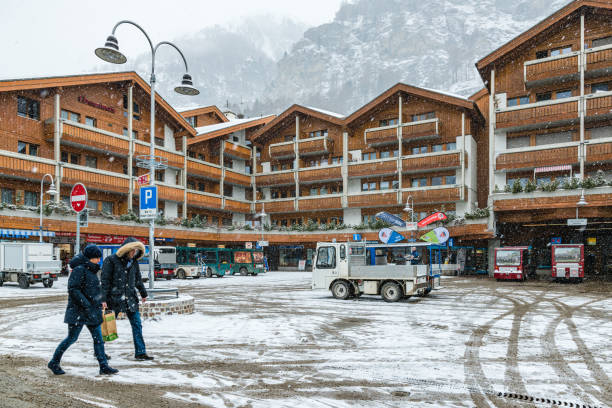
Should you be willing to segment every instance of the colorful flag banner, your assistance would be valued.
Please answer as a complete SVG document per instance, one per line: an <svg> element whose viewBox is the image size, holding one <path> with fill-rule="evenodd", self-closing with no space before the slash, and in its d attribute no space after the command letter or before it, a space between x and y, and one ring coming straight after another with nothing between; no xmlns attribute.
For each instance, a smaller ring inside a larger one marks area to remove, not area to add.
<svg viewBox="0 0 612 408"><path fill-rule="evenodd" d="M421 240L432 243L437 244L442 244L446 243L450 236L449 232L445 227L439 227L427 233L420 237Z"/></svg>
<svg viewBox="0 0 612 408"><path fill-rule="evenodd" d="M379 231L379 240L384 243L387 244L393 244L401 241L405 238L400 234L393 230L389 228L384 228Z"/></svg>

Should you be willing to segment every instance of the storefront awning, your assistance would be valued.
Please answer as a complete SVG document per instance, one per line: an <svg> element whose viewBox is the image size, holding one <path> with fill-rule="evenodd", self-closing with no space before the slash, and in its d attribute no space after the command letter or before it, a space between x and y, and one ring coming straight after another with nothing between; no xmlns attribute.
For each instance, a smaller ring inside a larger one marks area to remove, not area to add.
<svg viewBox="0 0 612 408"><path fill-rule="evenodd" d="M31 230L9 229L0 229L0 233L1 237L6 238L27 238L33 236L40 236L40 230ZM42 231L42 237L54 237L56 232L51 231Z"/></svg>
<svg viewBox="0 0 612 408"><path fill-rule="evenodd" d="M571 165L559 165L557 166L549 166L536 168L533 173L544 173L562 171L569 171L573 170Z"/></svg>

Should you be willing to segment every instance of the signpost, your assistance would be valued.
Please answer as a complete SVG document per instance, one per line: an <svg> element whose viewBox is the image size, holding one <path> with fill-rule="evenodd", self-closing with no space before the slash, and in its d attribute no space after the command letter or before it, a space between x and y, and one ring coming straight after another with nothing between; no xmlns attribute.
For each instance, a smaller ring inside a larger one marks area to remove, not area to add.
<svg viewBox="0 0 612 408"><path fill-rule="evenodd" d="M137 183L139 186L143 186L151 184L150 183L150 173L148 173L137 177Z"/></svg>
<svg viewBox="0 0 612 408"><path fill-rule="evenodd" d="M245 249L252 249L252 242L245 242Z"/></svg>
<svg viewBox="0 0 612 408"><path fill-rule="evenodd" d="M157 186L152 186L148 187L140 187L139 205L140 219L155 219L157 215Z"/></svg>
<svg viewBox="0 0 612 408"><path fill-rule="evenodd" d="M269 246L269 242L267 241L263 241L264 240L260 241L257 241L257 245L258 249L261 248L263 248Z"/></svg>
<svg viewBox="0 0 612 408"><path fill-rule="evenodd" d="M570 226L586 226L587 224L587 219L585 218L574 218L572 219L568 219L567 221L567 225Z"/></svg>
<svg viewBox="0 0 612 408"><path fill-rule="evenodd" d="M80 213L85 210L87 205L88 197L87 191L85 187L82 183L78 183L73 186L70 195L70 203L72 208L76 213L76 239L75 254L78 254L80 251L80 232L81 220Z"/></svg>

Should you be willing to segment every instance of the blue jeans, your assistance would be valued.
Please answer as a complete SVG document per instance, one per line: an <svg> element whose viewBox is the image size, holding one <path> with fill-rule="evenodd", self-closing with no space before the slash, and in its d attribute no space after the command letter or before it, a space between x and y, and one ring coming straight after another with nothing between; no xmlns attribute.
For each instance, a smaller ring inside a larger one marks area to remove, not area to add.
<svg viewBox="0 0 612 408"><path fill-rule="evenodd" d="M144 341L142 333L142 325L140 315L138 311L134 312L127 311L126 314L130 322L132 330L133 340L135 352L135 356L146 354L146 347ZM118 314L116 311L116 315Z"/></svg>
<svg viewBox="0 0 612 408"><path fill-rule="evenodd" d="M70 346L77 341L78 338L84 325L82 324L70 324L68 327L68 336L59 344L54 353L52 361L59 364L63 355ZM100 325L95 326L91 325L87 325L93 339L94 351L96 357L101 367L108 364L107 361L104 348L104 342L102 336Z"/></svg>

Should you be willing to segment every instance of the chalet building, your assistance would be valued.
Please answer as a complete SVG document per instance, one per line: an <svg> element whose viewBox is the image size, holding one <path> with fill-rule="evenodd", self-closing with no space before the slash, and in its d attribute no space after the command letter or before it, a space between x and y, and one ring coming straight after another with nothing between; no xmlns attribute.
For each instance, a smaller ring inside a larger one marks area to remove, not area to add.
<svg viewBox="0 0 612 408"><path fill-rule="evenodd" d="M561 238L564 243L585 243L587 270L601 272L610 261L607 256L612 246L609 226L612 220L612 166L612 1L575 1L478 61L477 66L486 88L472 97L488 120L489 170L488 184L479 188L488 190L488 204L494 211L490 227L496 231L502 245L530 245L537 250L539 265L550 266L550 252L547 247L553 237ZM568 227L569 218L587 218L587 226ZM579 188L581 183L588 188Z"/></svg>

